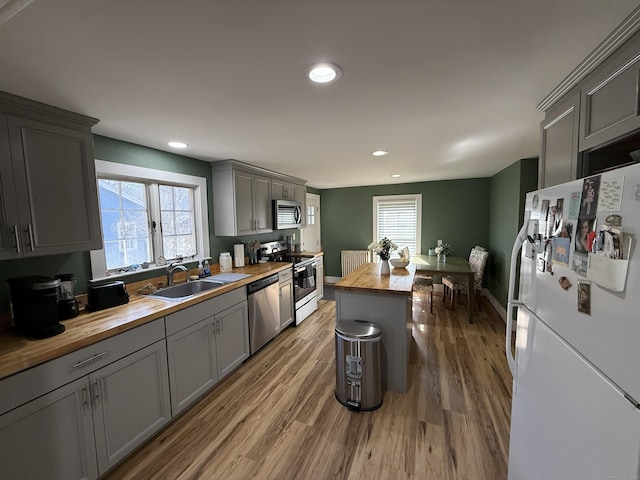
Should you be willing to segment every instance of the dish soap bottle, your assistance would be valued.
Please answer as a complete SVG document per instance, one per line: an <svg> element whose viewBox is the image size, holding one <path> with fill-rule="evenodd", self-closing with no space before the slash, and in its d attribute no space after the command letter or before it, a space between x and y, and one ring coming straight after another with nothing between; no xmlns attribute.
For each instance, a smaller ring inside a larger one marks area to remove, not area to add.
<svg viewBox="0 0 640 480"><path fill-rule="evenodd" d="M211 274L210 266L208 260L206 260L205 259L203 268L204 272L204 276L210 276Z"/></svg>
<svg viewBox="0 0 640 480"><path fill-rule="evenodd" d="M200 260L197 269L198 267L198 276L199 278L203 278L205 276L204 272L204 268L202 263Z"/></svg>

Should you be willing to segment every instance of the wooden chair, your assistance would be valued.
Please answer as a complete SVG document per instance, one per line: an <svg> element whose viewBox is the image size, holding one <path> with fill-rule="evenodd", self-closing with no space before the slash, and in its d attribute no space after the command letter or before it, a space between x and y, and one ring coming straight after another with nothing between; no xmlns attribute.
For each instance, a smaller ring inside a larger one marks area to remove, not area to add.
<svg viewBox="0 0 640 480"><path fill-rule="evenodd" d="M481 310L480 294L482 287L483 274L485 269L489 253L484 247L476 246L471 251L469 259L469 263L474 273L474 280L473 291L476 296L476 303ZM455 297L457 292L461 290L467 290L467 277L446 276L442 278L443 290L443 302L446 302L447 296L450 296L453 311L455 305Z"/></svg>
<svg viewBox="0 0 640 480"><path fill-rule="evenodd" d="M433 276L423 274L418 271L415 275L414 282L414 291L423 291L428 293L429 299L430 309L430 313L433 313L433 290L434 292Z"/></svg>

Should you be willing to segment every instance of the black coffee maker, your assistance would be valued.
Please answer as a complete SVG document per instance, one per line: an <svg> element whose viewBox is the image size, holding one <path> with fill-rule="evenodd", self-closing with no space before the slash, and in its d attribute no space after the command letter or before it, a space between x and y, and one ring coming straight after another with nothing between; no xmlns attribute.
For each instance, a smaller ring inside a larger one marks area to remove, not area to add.
<svg viewBox="0 0 640 480"><path fill-rule="evenodd" d="M59 323L58 299L60 286L60 280L52 277L34 275L7 279L10 289L12 315L16 330L20 333L35 338L46 338L62 333L66 328Z"/></svg>

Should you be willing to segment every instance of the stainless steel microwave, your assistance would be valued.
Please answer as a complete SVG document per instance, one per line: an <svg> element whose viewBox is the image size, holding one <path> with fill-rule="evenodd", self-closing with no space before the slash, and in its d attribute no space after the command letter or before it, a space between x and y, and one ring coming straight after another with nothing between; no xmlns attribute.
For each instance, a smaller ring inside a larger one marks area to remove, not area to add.
<svg viewBox="0 0 640 480"><path fill-rule="evenodd" d="M287 200L273 200L273 207L274 229L278 230L281 229L291 229L300 228L302 223L302 215L300 202Z"/></svg>

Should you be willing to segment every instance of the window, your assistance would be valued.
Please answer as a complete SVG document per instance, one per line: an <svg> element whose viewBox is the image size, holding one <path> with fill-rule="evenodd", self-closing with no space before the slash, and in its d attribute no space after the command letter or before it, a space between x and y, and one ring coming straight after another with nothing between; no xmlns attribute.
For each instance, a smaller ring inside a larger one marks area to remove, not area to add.
<svg viewBox="0 0 640 480"><path fill-rule="evenodd" d="M406 195L373 196L373 232L374 242L387 237L401 249L407 246L412 255L420 253L421 223L421 205L422 201L421 194Z"/></svg>
<svg viewBox="0 0 640 480"><path fill-rule="evenodd" d="M309 205L306 207L307 213L307 225L314 225L315 223L315 208L313 205Z"/></svg>
<svg viewBox="0 0 640 480"><path fill-rule="evenodd" d="M168 262L180 257L186 258L193 257L205 258L209 256L208 229L206 193L206 178L196 177L96 160L103 236L103 250L91 252L92 275L95 280L109 274L127 272L128 267L146 262L153 265L158 257L163 256Z"/></svg>

